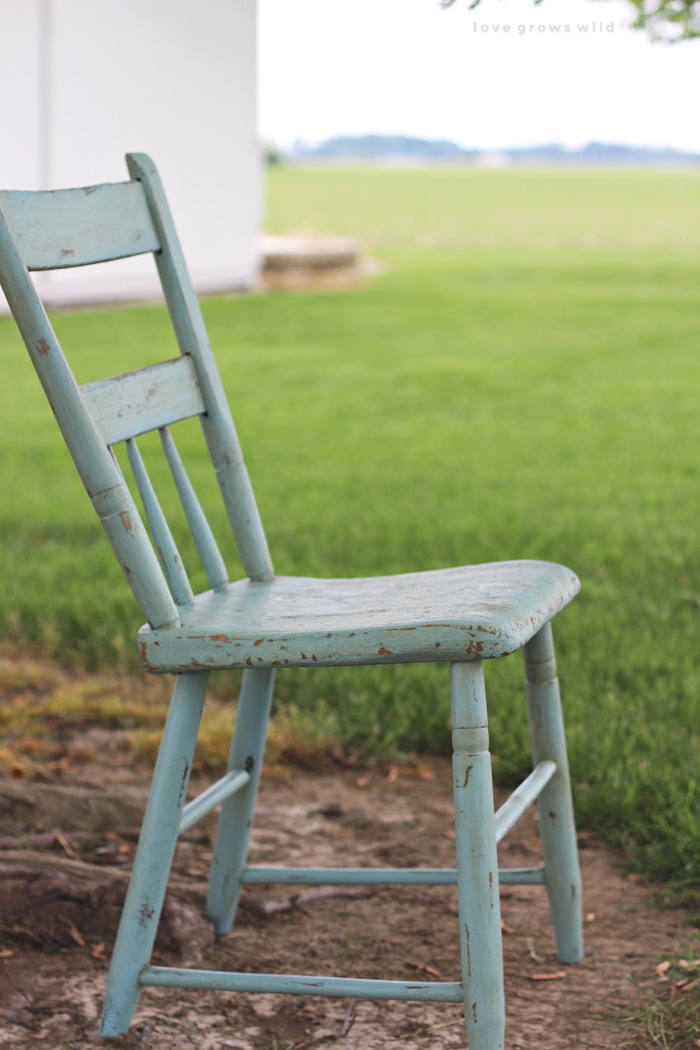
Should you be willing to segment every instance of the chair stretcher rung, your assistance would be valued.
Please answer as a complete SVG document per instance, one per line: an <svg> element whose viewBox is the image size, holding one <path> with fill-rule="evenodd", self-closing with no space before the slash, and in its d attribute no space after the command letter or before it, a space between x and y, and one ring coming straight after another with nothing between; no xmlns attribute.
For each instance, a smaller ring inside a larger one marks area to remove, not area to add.
<svg viewBox="0 0 700 1050"><path fill-rule="evenodd" d="M221 971L209 971L150 966L143 969L139 977L141 985L241 992L310 995L330 997L463 1003L462 984L457 982L415 982L272 974L241 973Z"/></svg>
<svg viewBox="0 0 700 1050"><path fill-rule="evenodd" d="M533 771L515 790L497 812L495 817L496 839L497 843L501 841L517 822L529 806L533 803L556 772L557 766L555 762L548 760L538 764Z"/></svg>
<svg viewBox="0 0 700 1050"><path fill-rule="evenodd" d="M182 834L219 804L246 785L251 777L247 771L233 770L212 785L183 808L178 834Z"/></svg>
<svg viewBox="0 0 700 1050"><path fill-rule="evenodd" d="M244 885L352 885L357 884L374 885L457 885L457 869L423 869L361 868L357 869L252 867L243 869L241 880ZM512 868L499 870L499 885L526 884L545 884L544 868Z"/></svg>

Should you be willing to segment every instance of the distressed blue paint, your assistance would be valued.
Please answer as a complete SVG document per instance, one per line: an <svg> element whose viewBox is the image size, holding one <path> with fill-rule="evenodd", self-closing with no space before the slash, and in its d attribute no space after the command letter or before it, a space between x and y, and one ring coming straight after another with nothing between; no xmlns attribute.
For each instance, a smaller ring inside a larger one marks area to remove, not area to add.
<svg viewBox="0 0 700 1050"><path fill-rule="evenodd" d="M488 746L488 725L483 676L483 663L479 662L452 664L451 671L451 707L453 746L453 791L454 795L460 944L466 1027L470 1050L502 1050L504 1045L505 1019L499 890L491 762Z"/></svg>
<svg viewBox="0 0 700 1050"><path fill-rule="evenodd" d="M556 564L533 561L513 561L391 576L349 579L321 579L280 576L269 582L237 581L224 590L197 595L191 606L181 611L179 623L165 629L139 631L139 643L144 669L157 672L178 672L195 664L210 670L237 667L365 665L406 662L450 662L500 658L520 648L540 627L574 597L580 586L572 572Z"/></svg>
<svg viewBox="0 0 700 1050"><path fill-rule="evenodd" d="M250 781L250 774L244 771L232 770L204 791L184 807L179 827L178 834L182 834L190 828L217 806L243 788Z"/></svg>
<svg viewBox="0 0 700 1050"><path fill-rule="evenodd" d="M143 985L166 987L181 987L211 990L324 996L331 997L453 1003L462 1001L462 985L456 982L409 982L293 975L261 974L192 970L161 967L147 967L139 978Z"/></svg>
<svg viewBox="0 0 700 1050"><path fill-rule="evenodd" d="M223 935L229 931L232 925L243 885L241 877L245 865L262 765L267 728L274 685L275 670L245 670L243 678L234 732L228 762L228 770L245 769L251 776L246 786L223 804L216 839L208 892L207 913L218 935Z"/></svg>
<svg viewBox="0 0 700 1050"><path fill-rule="evenodd" d="M177 680L154 773L128 891L112 956L100 1030L101 1036L114 1037L128 1029L141 992L139 973L149 960L155 938L177 839L191 769L193 754L208 682L208 673L199 673L180 676Z"/></svg>
<svg viewBox="0 0 700 1050"><path fill-rule="evenodd" d="M39 299L19 250L6 223L0 201L0 282L69 450L126 578L149 623L155 627L178 621L177 608L168 590L164 576L115 459L101 437L83 401L77 384L44 309ZM61 198L58 192L52 198L59 203Z"/></svg>
<svg viewBox="0 0 700 1050"><path fill-rule="evenodd" d="M142 187L138 182L131 182L55 191L0 191L0 205L27 268L31 271L67 268L157 251L160 246Z"/></svg>
<svg viewBox="0 0 700 1050"><path fill-rule="evenodd" d="M547 878L547 890L557 943L558 956L561 962L572 964L580 962L584 955L582 925L582 890L567 755L551 627L548 623L524 648L526 687L533 754L536 763L551 759L557 766L557 772L538 799L540 833Z"/></svg>
<svg viewBox="0 0 700 1050"><path fill-rule="evenodd" d="M546 562L516 561L379 578L349 580L276 577L239 443L158 174L148 156L127 156L132 182L51 192L0 192L0 281L74 461L124 573L148 622L137 638L146 670L178 673L108 979L101 1033L111 1037L127 1031L143 985L452 1002L464 1000L470 1050L502 1050L505 1034L498 888L500 884L546 884L561 961L582 959L581 890L563 725L549 621L576 595L580 584L571 570ZM425 662L451 663L456 869L372 869L248 868L246 864L276 667ZM243 883L458 885L462 983L428 983L191 971L148 966L177 836L220 802L222 807L209 887L208 912L218 934L230 930ZM27 271L79 265L153 251L182 357L78 387ZM524 648L534 770L494 816L482 663ZM182 810L210 668L245 668L227 774ZM195 415L199 417L247 579L232 583L167 427ZM157 428L212 590L195 596L133 438ZM538 798L544 868L497 870L496 844ZM124 439L162 567L143 525L111 447Z"/></svg>
<svg viewBox="0 0 700 1050"><path fill-rule="evenodd" d="M403 869L381 868L310 868L260 867L245 867L241 875L241 882L245 885L411 885L458 885L457 868L433 869L423 868ZM499 885L545 884L545 868L529 868L499 869Z"/></svg>
<svg viewBox="0 0 700 1050"><path fill-rule="evenodd" d="M191 357L185 356L124 374L82 385L80 389L81 397L99 433L107 445L113 445L159 428L202 414L205 410Z"/></svg>
<svg viewBox="0 0 700 1050"><path fill-rule="evenodd" d="M193 289L159 175L151 159L142 153L127 154L127 167L132 177L142 185L161 248L154 256L181 352L192 356L206 411L200 418L230 522L247 576L256 581L272 579L274 573L262 524L228 404L213 356L197 299Z"/></svg>
<svg viewBox="0 0 700 1050"><path fill-rule="evenodd" d="M528 808L539 796L556 772L556 763L552 761L544 761L539 763L533 771L519 786L499 809L495 818L495 830L496 842L499 843L514 826Z"/></svg>

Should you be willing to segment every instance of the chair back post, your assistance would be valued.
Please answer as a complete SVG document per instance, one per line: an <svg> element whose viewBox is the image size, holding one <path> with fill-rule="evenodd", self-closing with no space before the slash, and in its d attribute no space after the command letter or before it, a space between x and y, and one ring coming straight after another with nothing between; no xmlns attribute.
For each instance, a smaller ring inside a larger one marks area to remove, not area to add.
<svg viewBox="0 0 700 1050"><path fill-rule="evenodd" d="M146 618L154 628L178 621L178 612L155 554L115 458L100 436L84 404L77 384L42 304L37 294L0 208L0 282L68 448L129 584Z"/></svg>
<svg viewBox="0 0 700 1050"><path fill-rule="evenodd" d="M127 154L127 165L131 178L141 182L161 248L155 257L166 300L173 322L181 353L192 355L206 412L200 417L228 516L246 573L252 581L272 580L274 573L266 538L232 418L211 349L198 302L191 283L172 218L156 167L146 154Z"/></svg>

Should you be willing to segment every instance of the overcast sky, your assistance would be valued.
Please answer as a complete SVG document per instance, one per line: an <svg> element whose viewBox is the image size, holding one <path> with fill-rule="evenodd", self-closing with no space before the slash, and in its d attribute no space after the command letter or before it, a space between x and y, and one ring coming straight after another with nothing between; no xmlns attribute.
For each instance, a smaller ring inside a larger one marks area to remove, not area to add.
<svg viewBox="0 0 700 1050"><path fill-rule="evenodd" d="M470 0L458 0L449 10L434 0L259 0L259 102L261 135L283 146L298 137L313 142L338 134L391 133L453 139L463 145L487 148L558 141L573 147L591 140L677 147L700 152L700 123L697 119L700 72L700 39L672 46L651 43L643 33L629 29L632 7L626 0L545 0L537 7L532 0L483 0L477 9L469 10Z"/></svg>

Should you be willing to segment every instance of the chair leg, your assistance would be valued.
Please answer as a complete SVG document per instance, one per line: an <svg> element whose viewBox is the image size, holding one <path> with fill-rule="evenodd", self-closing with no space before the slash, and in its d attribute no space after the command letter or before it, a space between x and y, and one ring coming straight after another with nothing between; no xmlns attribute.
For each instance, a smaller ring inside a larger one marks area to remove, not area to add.
<svg viewBox="0 0 700 1050"><path fill-rule="evenodd" d="M557 772L539 797L539 821L549 900L559 959L562 963L575 964L583 959L582 910L581 881L565 738L551 627L548 622L524 648L527 695L534 764L550 759L557 763Z"/></svg>
<svg viewBox="0 0 700 1050"><path fill-rule="evenodd" d="M208 673L200 672L178 676L176 683L157 760L128 891L111 960L100 1029L101 1036L111 1038L127 1031L140 996L139 972L149 961L157 930L178 835L178 828L185 798L197 735L208 682Z"/></svg>
<svg viewBox="0 0 700 1050"><path fill-rule="evenodd" d="M227 933L232 925L241 891L241 873L245 866L260 776L274 683L274 669L252 669L244 672L236 722L228 764L228 770L247 770L251 775L246 787L224 802L220 816L209 885L207 913L217 935L221 936Z"/></svg>
<svg viewBox="0 0 700 1050"><path fill-rule="evenodd" d="M487 717L482 665L480 661L451 665L453 769L461 957L465 1008L465 1020L470 1050L502 1050L504 1044L505 1016L497 852L496 847L492 776L488 743Z"/></svg>

